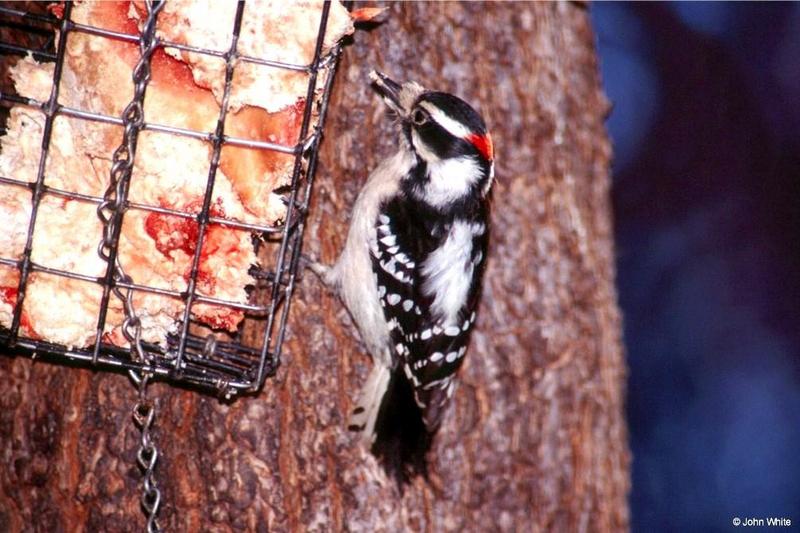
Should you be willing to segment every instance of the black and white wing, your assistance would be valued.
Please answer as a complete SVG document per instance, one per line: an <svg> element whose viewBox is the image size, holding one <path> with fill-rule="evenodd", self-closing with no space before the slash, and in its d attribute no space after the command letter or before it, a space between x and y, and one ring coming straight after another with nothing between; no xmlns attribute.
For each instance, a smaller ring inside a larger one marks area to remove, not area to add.
<svg viewBox="0 0 800 533"><path fill-rule="evenodd" d="M412 386L415 400L421 410L424 423L429 432L434 432L439 426L446 406L453 393L455 375L462 364L475 318L487 241L485 224L479 221L455 221L439 227L426 227L406 205L399 202L392 202L382 207L376 231L377 242L372 251L373 264L384 313L389 326L396 361Z"/></svg>
<svg viewBox="0 0 800 533"><path fill-rule="evenodd" d="M375 241L372 245L371 254L373 271L375 275L379 299L384 311L393 344L392 351L395 366L405 360L410 350L406 338L406 332L416 331L419 318L419 308L415 300L416 272L418 265L412 245L414 236L410 234L405 210L400 202L392 202L382 207L377 220Z"/></svg>
<svg viewBox="0 0 800 533"><path fill-rule="evenodd" d="M421 262L418 274L417 296L421 312L414 332L406 335L409 346L406 374L410 374L417 402L422 409L424 422L429 431L435 431L441 422L444 410L454 391L456 374L463 362L472 329L475 323L485 254L488 241L484 224L480 222L456 220L443 231L442 240Z"/></svg>

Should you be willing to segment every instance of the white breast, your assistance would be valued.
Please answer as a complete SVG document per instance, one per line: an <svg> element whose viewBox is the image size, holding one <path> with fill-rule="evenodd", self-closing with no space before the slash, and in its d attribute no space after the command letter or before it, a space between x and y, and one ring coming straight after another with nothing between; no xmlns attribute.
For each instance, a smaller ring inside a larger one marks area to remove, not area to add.
<svg viewBox="0 0 800 533"><path fill-rule="evenodd" d="M422 266L422 273L424 280L421 291L427 296L433 298L432 311L441 321L442 327L446 327L458 324L458 314L466 302L472 281L474 265L471 260L473 238L478 228L473 224L466 222L455 222L442 247L431 253Z"/></svg>

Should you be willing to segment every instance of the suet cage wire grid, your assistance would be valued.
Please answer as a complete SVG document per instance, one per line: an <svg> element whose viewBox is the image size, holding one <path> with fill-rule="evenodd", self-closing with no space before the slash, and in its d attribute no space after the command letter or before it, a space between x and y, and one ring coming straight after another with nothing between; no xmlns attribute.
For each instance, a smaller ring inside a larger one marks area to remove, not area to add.
<svg viewBox="0 0 800 533"><path fill-rule="evenodd" d="M238 1L229 50L223 52L160 39L155 34L155 25L162 2L148 2L147 17L139 35L121 33L71 21L72 2L65 2L60 17L40 9L38 14L22 8L25 4L0 4L0 54L17 56L32 55L37 61L55 64L49 101L41 101L9 91L0 91L0 112L7 114L10 106L21 105L40 110L45 119L38 171L35 182L21 181L12 176L0 176L0 185L26 188L32 192L32 205L26 245L21 257L0 257L0 266L19 269L19 283L11 328L0 327L0 349L7 355L25 355L59 363L130 372L217 394L225 398L259 390L278 367L299 260L309 197L317 164L319 148L341 44L323 54L323 44L330 8L328 0L322 4L312 63L304 65L289 64L266 58L245 56L236 51L246 2ZM226 62L226 81L215 132L196 131L159 124L158 117L144 117L142 111L153 50L166 47L220 58ZM270 68L304 72L309 76L299 138L293 146L226 136L224 128L234 68L243 61ZM138 133L144 129L203 140L212 145L209 171L200 214L128 201L127 195ZM281 224L268 226L218 218L210 214L213 186L223 144L294 154L290 184L281 191L288 198L286 216ZM134 98L120 117L62 106L58 100L59 83L64 64L67 39L74 31L139 44L140 59L133 70ZM138 284L123 272L116 256L120 240L122 215L129 210L153 212L196 221L198 228L192 267L185 291L179 292ZM98 284L103 289L94 344L85 348L75 348L23 336L19 329L28 278L33 271ZM59 115L125 127L122 144L114 155L109 187L104 197L93 197L47 186L45 169L54 119ZM32 261L32 241L38 207L44 194L96 204L105 235L97 251L107 264L105 276L97 278L43 266ZM257 287L247 302L253 302L259 290L267 303L239 303L196 294L199 258L205 231L212 224L253 234L255 244L267 242L273 252L269 269L253 265L249 271ZM184 303L178 331L168 336L165 347L140 340L140 324L132 306L132 294L137 291L178 298ZM204 336L191 331L192 306L203 303L243 311L248 320L256 320L263 329L259 343L244 341L241 325L231 340L220 339L212 333ZM109 302L114 295L122 300L124 313L123 332L132 348L109 344L103 337ZM321 95L317 96L319 74L326 70Z"/></svg>

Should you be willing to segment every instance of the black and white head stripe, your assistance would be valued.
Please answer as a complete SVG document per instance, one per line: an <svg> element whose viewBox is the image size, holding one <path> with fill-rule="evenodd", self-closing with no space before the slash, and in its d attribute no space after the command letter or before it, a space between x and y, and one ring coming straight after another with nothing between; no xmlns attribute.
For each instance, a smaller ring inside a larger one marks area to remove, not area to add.
<svg viewBox="0 0 800 533"><path fill-rule="evenodd" d="M471 106L461 99L451 94L440 92L426 92L418 99L418 105L431 113L432 117L453 136L463 138L472 133L487 134L486 126L482 118Z"/></svg>
<svg viewBox="0 0 800 533"><path fill-rule="evenodd" d="M433 122L437 125L452 138L461 140L476 151L487 161L492 161L494 157L492 141L482 118L471 106L459 98L450 94L438 92L426 92L418 99L417 106L428 114Z"/></svg>
<svg viewBox="0 0 800 533"><path fill-rule="evenodd" d="M488 195L494 176L494 156L492 140L480 115L465 102L455 96L444 93L426 92L419 97L404 124L404 132L409 143L423 164L417 165L422 171L415 174L423 179L416 180L417 196L440 210L473 199L479 201Z"/></svg>

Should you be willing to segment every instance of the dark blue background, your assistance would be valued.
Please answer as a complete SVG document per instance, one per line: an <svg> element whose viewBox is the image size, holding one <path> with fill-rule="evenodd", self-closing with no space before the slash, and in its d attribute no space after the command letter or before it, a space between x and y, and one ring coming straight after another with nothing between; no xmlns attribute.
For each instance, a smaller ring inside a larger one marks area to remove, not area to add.
<svg viewBox="0 0 800 533"><path fill-rule="evenodd" d="M591 6L606 92L615 106L607 124L615 146L613 199L615 214L619 297L625 320L625 341L630 372L627 405L633 463L631 503L633 531L731 531L733 518L786 517L800 531L800 125L800 4L700 3L641 4L596 3Z"/></svg>

